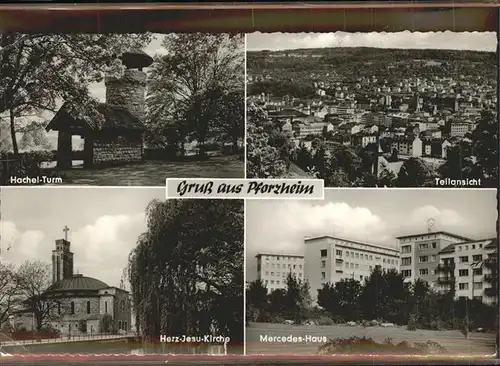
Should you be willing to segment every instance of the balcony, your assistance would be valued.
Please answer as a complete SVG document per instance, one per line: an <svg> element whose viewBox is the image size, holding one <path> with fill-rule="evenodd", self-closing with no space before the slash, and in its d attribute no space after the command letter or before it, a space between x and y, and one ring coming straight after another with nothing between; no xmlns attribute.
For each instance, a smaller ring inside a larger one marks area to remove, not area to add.
<svg viewBox="0 0 500 366"><path fill-rule="evenodd" d="M336 273L338 273L342 274L343 272L343 270L339 269L335 270Z"/></svg>
<svg viewBox="0 0 500 366"><path fill-rule="evenodd" d="M444 273L449 273L454 271L455 269L455 264L453 263L451 264L439 264L436 269L438 273L439 272Z"/></svg>
<svg viewBox="0 0 500 366"><path fill-rule="evenodd" d="M339 263L342 263L344 261L343 258L336 258L335 261Z"/></svg>
<svg viewBox="0 0 500 366"><path fill-rule="evenodd" d="M443 286L448 286L454 283L456 278L447 276L448 277L439 277L436 281L437 284Z"/></svg>

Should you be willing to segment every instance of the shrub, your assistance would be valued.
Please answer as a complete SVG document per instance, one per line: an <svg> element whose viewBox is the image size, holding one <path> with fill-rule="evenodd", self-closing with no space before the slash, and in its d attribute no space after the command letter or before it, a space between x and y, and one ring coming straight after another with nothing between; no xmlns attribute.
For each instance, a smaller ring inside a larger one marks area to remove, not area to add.
<svg viewBox="0 0 500 366"><path fill-rule="evenodd" d="M328 317L324 316L321 317L316 319L313 319L314 323L318 325L326 326L330 326L335 324L334 320Z"/></svg>
<svg viewBox="0 0 500 366"><path fill-rule="evenodd" d="M344 318L343 317L338 315L333 315L335 316L331 317L332 321L336 324L344 324L346 322Z"/></svg>
<svg viewBox="0 0 500 366"><path fill-rule="evenodd" d="M411 313L409 316L407 328L407 330L412 331L416 331L417 329L417 316L415 313Z"/></svg>
<svg viewBox="0 0 500 366"><path fill-rule="evenodd" d="M364 338L354 337L348 338L342 338L332 339L323 345L319 347L319 352L323 354L354 353L378 353L405 354L407 355L412 354L414 355L436 353L444 353L446 352L444 348L435 342L430 341L426 343L416 343L412 347L408 342L404 341L396 344L392 343L392 339L388 338L382 343L377 343L371 338L362 337Z"/></svg>

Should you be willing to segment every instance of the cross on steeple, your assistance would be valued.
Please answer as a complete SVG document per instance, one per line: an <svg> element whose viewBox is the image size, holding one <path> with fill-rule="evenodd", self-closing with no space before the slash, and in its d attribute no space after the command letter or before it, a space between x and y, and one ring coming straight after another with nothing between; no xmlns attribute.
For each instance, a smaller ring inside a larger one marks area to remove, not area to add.
<svg viewBox="0 0 500 366"><path fill-rule="evenodd" d="M65 226L63 230L63 231L65 235L65 239L67 242L68 238L68 233L70 229L66 226Z"/></svg>

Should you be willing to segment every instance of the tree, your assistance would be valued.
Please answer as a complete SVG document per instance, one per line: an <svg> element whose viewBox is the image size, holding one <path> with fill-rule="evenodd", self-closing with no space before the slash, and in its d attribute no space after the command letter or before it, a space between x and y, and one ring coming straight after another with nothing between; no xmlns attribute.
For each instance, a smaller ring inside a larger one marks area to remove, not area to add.
<svg viewBox="0 0 500 366"><path fill-rule="evenodd" d="M498 187L498 166L499 162L498 153L498 133L499 129L498 120L492 112L488 111L483 111L480 119L475 129L472 133L472 148L473 154L476 158L476 165L481 172L480 177L482 180L482 186L491 188Z"/></svg>
<svg viewBox="0 0 500 366"><path fill-rule="evenodd" d="M359 320L360 312L359 301L362 291L362 286L360 282L352 278L342 279L335 284L335 288L338 299L339 305L340 314L344 319L349 320Z"/></svg>
<svg viewBox="0 0 500 366"><path fill-rule="evenodd" d="M260 310L265 310L267 306L268 302L267 297L268 297L267 290L262 281L262 280L258 279L250 283L247 294L247 305L251 305Z"/></svg>
<svg viewBox="0 0 500 366"><path fill-rule="evenodd" d="M18 278L15 272L15 268L11 265L0 263L0 324L4 323L12 313L18 303L19 297L19 291L18 293L19 283Z"/></svg>
<svg viewBox="0 0 500 366"><path fill-rule="evenodd" d="M247 178L282 178L287 172L287 167L286 163L282 158L281 151L269 143L270 138L269 133L273 131L267 119L267 113L260 107L252 103L247 106L247 136L246 140L247 162Z"/></svg>
<svg viewBox="0 0 500 366"><path fill-rule="evenodd" d="M286 304L288 304L286 312L296 323L300 323L306 316L308 309L309 311L310 303L309 284L298 279L290 272L286 278Z"/></svg>
<svg viewBox="0 0 500 366"><path fill-rule="evenodd" d="M57 306L56 299L46 296L46 290L50 287L52 280L51 266L40 261L26 261L18 268L17 273L19 281L19 294L24 298L24 302L34 314L36 329L39 330L47 326L53 315Z"/></svg>
<svg viewBox="0 0 500 366"><path fill-rule="evenodd" d="M193 33L166 35L162 42L163 48L168 52L163 56L158 56L150 74L147 100L149 125L163 126L178 119L185 120L193 137L197 139L200 145L200 153L203 153L203 145L212 129L222 122L226 130L233 130L235 123L242 122L241 115L234 119L241 107L233 104L232 98L242 98L238 101L243 104L241 88L244 82L244 43L242 35Z"/></svg>
<svg viewBox="0 0 500 366"><path fill-rule="evenodd" d="M289 304L288 305L287 299L288 301L286 290L282 289L277 289L275 290L269 294L269 310L271 314L278 314L280 315L285 313Z"/></svg>
<svg viewBox="0 0 500 366"><path fill-rule="evenodd" d="M113 318L110 314L106 314L102 316L100 320L100 328L103 333L110 333L114 332L114 323Z"/></svg>
<svg viewBox="0 0 500 366"><path fill-rule="evenodd" d="M396 186L401 187L417 187L434 186L437 175L432 168L425 163L422 159L412 157L405 161L401 167L396 181Z"/></svg>
<svg viewBox="0 0 500 366"><path fill-rule="evenodd" d="M243 203L239 200L168 200L164 202L154 200L147 207L147 231L139 237L137 247L131 252L129 260L129 274L131 285L131 292L136 310L136 323L140 334L147 338L153 338L159 334L184 335L182 334L201 335L212 334L215 327L217 334L229 336L232 343L237 344L243 342L243 238L244 224Z"/></svg>
<svg viewBox="0 0 500 366"><path fill-rule="evenodd" d="M57 102L61 100L68 102L67 107L83 118L89 118L99 123L103 118L96 108L98 102L89 96L88 87L91 83L103 81L103 73L107 70L119 72L120 67L115 56L130 48L141 48L151 40L150 34L133 35L113 34L62 34L58 35L48 34L35 34L5 33L0 36L0 114L7 113L10 127L10 133L14 153L18 154L16 134L21 126L17 125L20 118L34 115L41 111L55 112Z"/></svg>
<svg viewBox="0 0 500 366"><path fill-rule="evenodd" d="M233 146L233 151L237 151L238 147L238 142L245 134L245 126L244 113L245 109L244 90L236 90L223 95L221 102L219 105L218 112L216 119L216 126L228 136Z"/></svg>

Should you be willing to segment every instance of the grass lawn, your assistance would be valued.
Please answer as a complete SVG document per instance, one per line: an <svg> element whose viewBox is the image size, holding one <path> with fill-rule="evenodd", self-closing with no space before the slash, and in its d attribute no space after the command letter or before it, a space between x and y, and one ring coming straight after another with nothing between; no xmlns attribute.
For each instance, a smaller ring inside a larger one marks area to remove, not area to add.
<svg viewBox="0 0 500 366"><path fill-rule="evenodd" d="M404 327L366 327L358 326L352 327L345 325L323 326L303 326L265 323L250 323L250 326L246 328L247 354L264 353L291 353L312 354L317 352L319 346L323 343L266 343L260 341L260 336L300 336L304 337L308 335L315 337L325 336L331 339L338 338L349 338L354 336L372 338L377 342L384 342L387 338L391 338L393 344L405 341L409 343L433 341L438 343L448 351L459 354L484 355L495 354L495 333L470 333L467 340L459 331L437 331L423 330L409 331Z"/></svg>

